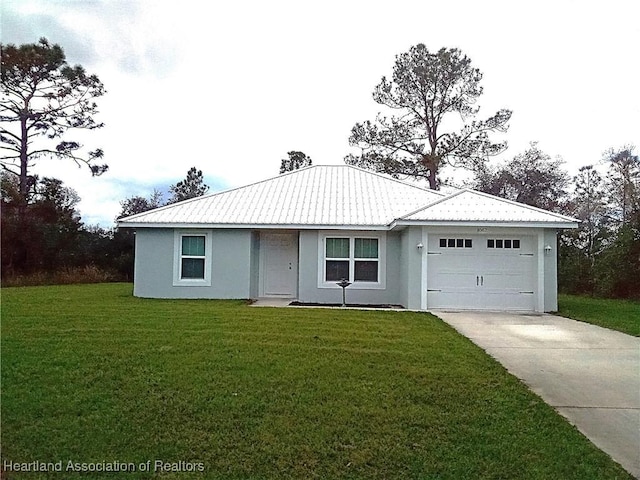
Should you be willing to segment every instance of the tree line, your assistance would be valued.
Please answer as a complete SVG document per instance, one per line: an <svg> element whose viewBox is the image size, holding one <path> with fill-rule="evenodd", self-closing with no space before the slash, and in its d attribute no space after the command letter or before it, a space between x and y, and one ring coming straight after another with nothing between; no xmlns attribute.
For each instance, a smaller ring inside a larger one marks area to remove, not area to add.
<svg viewBox="0 0 640 480"><path fill-rule="evenodd" d="M478 101L483 92L482 74L460 50L443 48L432 53L421 43L396 56L391 77L383 76L371 95L383 110L373 119L354 124L348 143L360 153L347 155L344 162L400 178L411 177L425 180L431 189L441 188L443 173L459 168L471 173L466 185L491 194L581 219L580 229L561 233L559 248L559 280L561 291L605 296L640 297L640 166L633 145L608 150L599 161L582 167L573 179L564 169L562 161L541 151L535 143L503 165L491 165L488 159L506 151L507 141L495 141L492 136L506 133L512 112L504 107L488 117L481 117ZM92 175L100 175L108 170L107 164L95 164L105 155L100 147L89 151L71 135L76 131L100 129L105 125L94 118L98 112L95 100L107 92L96 75L88 75L80 65L69 66L61 47L42 39L37 43L22 45L1 45L0 158L2 189L2 281L12 276L55 273L63 269L94 268L110 279L131 280L133 272L133 233L83 225L76 208L80 197L59 179L39 177L32 172L35 159L60 157L88 167ZM150 197L134 196L122 200L119 218L207 193L201 170L192 167L184 180L169 187L171 197L165 203L157 190ZM281 161L280 174L313 164L303 152L293 150Z"/></svg>
<svg viewBox="0 0 640 480"><path fill-rule="evenodd" d="M133 280L134 234L130 229L105 228L83 224L77 208L80 198L76 191L55 178L34 176L24 202L18 178L5 171L0 173L1 201L1 256L2 278L4 283L74 281L92 280L99 281L129 281ZM162 194L156 190L148 197L135 195L120 201L121 209L116 218L129 216L168 204L185 200L205 194L209 187L204 184L202 171L194 167L189 170L185 179L169 187L171 196L167 202L163 202Z"/></svg>

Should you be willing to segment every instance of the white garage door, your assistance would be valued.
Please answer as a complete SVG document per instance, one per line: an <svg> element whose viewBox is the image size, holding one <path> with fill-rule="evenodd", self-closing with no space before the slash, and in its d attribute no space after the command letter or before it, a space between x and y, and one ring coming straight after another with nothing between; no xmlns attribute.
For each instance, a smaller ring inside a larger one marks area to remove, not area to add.
<svg viewBox="0 0 640 480"><path fill-rule="evenodd" d="M535 310L536 292L536 267L535 238L530 236L469 236L453 234L429 237L427 272L427 309L455 309L512 310L530 311Z"/></svg>

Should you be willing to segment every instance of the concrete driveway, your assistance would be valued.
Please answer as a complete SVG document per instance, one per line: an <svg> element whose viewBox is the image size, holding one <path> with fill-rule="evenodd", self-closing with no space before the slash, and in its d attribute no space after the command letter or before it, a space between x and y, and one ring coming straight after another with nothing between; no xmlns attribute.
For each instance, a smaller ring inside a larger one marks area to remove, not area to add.
<svg viewBox="0 0 640 480"><path fill-rule="evenodd" d="M607 453L633 475L640 479L640 338L557 316L475 312L443 312L434 313L482 348L573 424L600 449Z"/></svg>

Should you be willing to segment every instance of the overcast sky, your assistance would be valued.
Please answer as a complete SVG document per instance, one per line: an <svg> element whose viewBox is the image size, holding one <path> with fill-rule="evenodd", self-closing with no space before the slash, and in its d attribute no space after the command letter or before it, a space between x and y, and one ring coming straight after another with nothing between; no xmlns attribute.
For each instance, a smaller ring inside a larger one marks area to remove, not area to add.
<svg viewBox="0 0 640 480"><path fill-rule="evenodd" d="M560 0L523 2L491 0L298 1L26 0L2 0L1 43L33 43L43 36L64 48L68 61L98 75L109 92L98 100L104 128L83 138L87 148L103 147L109 172L93 179L87 170L56 160L40 160L33 173L58 177L81 194L80 210L84 223L109 227L120 210L119 200L135 195L148 196L155 187L162 190L184 178L191 165L202 169L212 192L276 176L287 151L302 150L317 164L341 164L349 149L348 139L353 123L373 118L379 109L370 94L383 75L390 76L396 55L421 42L434 52L443 47L459 47L484 74L480 117L488 117L503 107L514 111L508 132L493 138L509 141L509 148L496 162L514 157L535 140L548 155L562 157L571 175L582 165L597 163L606 149L634 143L640 150L640 3L636 0Z"/></svg>

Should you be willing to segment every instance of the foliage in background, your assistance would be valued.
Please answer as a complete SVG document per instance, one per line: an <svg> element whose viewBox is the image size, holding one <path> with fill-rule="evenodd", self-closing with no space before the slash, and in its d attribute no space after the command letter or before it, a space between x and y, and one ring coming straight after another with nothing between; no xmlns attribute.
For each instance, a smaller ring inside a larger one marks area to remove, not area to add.
<svg viewBox="0 0 640 480"><path fill-rule="evenodd" d="M443 48L432 54L424 44L417 44L407 52L397 55L391 79L383 78L373 91L373 100L393 112L389 117L380 112L375 120L358 123L352 128L349 144L362 150L359 156L349 155L344 159L347 164L355 165L396 176L409 176L427 179L431 189L439 189L439 172L445 166L460 167L474 171L487 161L488 157L496 155L505 150L506 142L492 143L489 138L489 132L505 132L512 112L506 109L500 110L492 116L483 120L476 119L480 108L475 104L483 92L480 82L483 75L460 50Z"/></svg>
<svg viewBox="0 0 640 480"><path fill-rule="evenodd" d="M2 281L4 285L26 285L68 283L91 283L99 281L133 281L134 249L135 236L132 229L106 229L84 225L76 208L80 200L78 194L58 179L34 176L25 205L21 203L18 176L6 171L1 173L2 197L1 219L2 223L1 254ZM118 218L141 213L164 205L161 192L155 190L149 197L133 196L121 201L121 211ZM190 169L185 180L172 186L175 199L181 196L192 198L203 194L208 188L202 181L202 172L194 168Z"/></svg>
<svg viewBox="0 0 640 480"><path fill-rule="evenodd" d="M558 281L560 292L606 297L627 298L640 298L640 203L640 163L632 145L616 149L611 149L604 153L600 166L607 172L603 176L595 165L586 165L579 169L578 174L570 180L560 158L553 159L533 142L529 149L503 165L494 167L483 166L475 172L472 187L478 190L515 201L574 217L581 222L578 229L562 231L559 237Z"/></svg>
<svg viewBox="0 0 640 480"><path fill-rule="evenodd" d="M70 159L79 165L86 164L94 175L99 175L108 169L106 165L97 165L91 162L104 156L101 148L82 154L82 144L65 136L69 131L98 129L104 125L95 121L94 116L99 111L94 100L105 93L104 86L96 75L87 75L82 66L78 65L72 67L67 64L63 49L57 44L51 45L44 37L36 44L25 44L18 47L12 44L1 45L0 128L0 163L4 169L19 177L19 192L22 203L27 204L30 186L37 180L29 173L34 161L39 158L53 158Z"/></svg>
<svg viewBox="0 0 640 480"><path fill-rule="evenodd" d="M34 177L28 205L21 205L17 176L3 171L0 175L1 195L1 264L3 285L18 284L69 283L73 275L80 282L102 280L132 280L133 251L126 255L127 248L118 240L116 231L84 226L76 207L80 199L75 190L65 186L59 179ZM24 211L23 217L19 211Z"/></svg>
<svg viewBox="0 0 640 480"><path fill-rule="evenodd" d="M185 179L171 186L170 189L172 196L167 203L168 204L176 203L185 200L202 196L209 190L209 186L205 184L202 171L192 167L189 170Z"/></svg>
<svg viewBox="0 0 640 480"><path fill-rule="evenodd" d="M162 193L159 191L154 189L152 193L148 198L137 195L125 199L120 202L121 210L117 217L117 219L135 215L158 207L163 206L162 197Z"/></svg>
<svg viewBox="0 0 640 480"><path fill-rule="evenodd" d="M566 195L566 189L570 179L562 166L563 162L560 158L553 159L538 148L536 142L532 142L529 148L524 152L515 156L511 161L494 169L483 163L476 172L474 189L494 195L547 210L561 212Z"/></svg>
<svg viewBox="0 0 640 480"><path fill-rule="evenodd" d="M559 283L562 292L579 293L608 297L625 298L640 298L640 162L631 145L606 152L601 163L607 168L606 178L602 177L593 166L584 166L574 180L574 190L568 198L567 213L581 220L580 229L563 232L560 239L559 264Z"/></svg>
<svg viewBox="0 0 640 480"><path fill-rule="evenodd" d="M288 151L287 154L289 158L287 159L282 159L279 173L281 174L293 171L302 168L307 167L312 165L312 159L303 152L299 151Z"/></svg>

